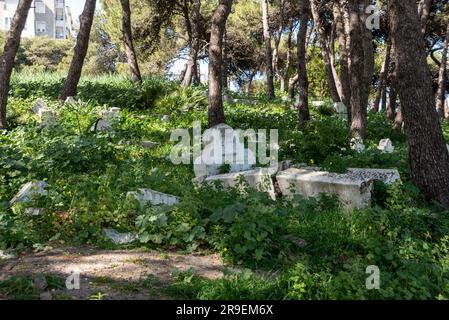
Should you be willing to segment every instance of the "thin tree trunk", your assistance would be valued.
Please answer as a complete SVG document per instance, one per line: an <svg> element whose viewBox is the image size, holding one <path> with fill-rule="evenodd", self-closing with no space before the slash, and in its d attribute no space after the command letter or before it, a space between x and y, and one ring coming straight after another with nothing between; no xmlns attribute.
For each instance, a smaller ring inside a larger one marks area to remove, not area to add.
<svg viewBox="0 0 449 320"><path fill-rule="evenodd" d="M286 64L285 68L281 77L281 92L286 93L284 92L288 92L287 84L288 82L288 76L291 64L292 64L292 43L293 27L293 23L291 20L289 27L289 31L287 39L287 53Z"/></svg>
<svg viewBox="0 0 449 320"><path fill-rule="evenodd" d="M331 59L331 54L329 44L327 40L326 31L321 20L320 13L322 2L319 0L310 0L311 10L319 43L321 48L322 55L325 65L328 85L330 90L331 97L334 102L341 102L341 99L337 84L338 79L335 78L334 73L333 67Z"/></svg>
<svg viewBox="0 0 449 320"><path fill-rule="evenodd" d="M14 67L16 55L20 44L22 32L26 24L28 13L32 3L32 0L20 0L12 21L9 31L7 35L3 52L0 57L0 130L5 130L7 126L6 115L7 106L11 75Z"/></svg>
<svg viewBox="0 0 449 320"><path fill-rule="evenodd" d="M127 59L131 74L132 80L138 84L138 85L142 85L142 79L136 55L133 41L130 4L129 0L121 0L122 12L122 28Z"/></svg>
<svg viewBox="0 0 449 320"><path fill-rule="evenodd" d="M188 87L192 85L192 83L196 84L199 82L198 71L198 57L200 44L199 33L199 29L201 4L201 0L194 0L192 4L192 9L190 14L189 7L189 2L186 0L184 0L183 8L183 12L186 26L187 33L189 38L189 59L187 68L182 83L183 87Z"/></svg>
<svg viewBox="0 0 449 320"><path fill-rule="evenodd" d="M432 3L432 0L421 0L418 7L418 12L420 19L421 27L421 31L423 35L425 35L427 30L427 23L430 15L430 11Z"/></svg>
<svg viewBox="0 0 449 320"><path fill-rule="evenodd" d="M297 52L298 57L297 70L299 77L299 85L300 89L299 96L299 103L298 107L299 111L299 124L302 129L310 119L310 114L308 104L309 87L309 83L307 71L307 50L306 46L307 36L308 23L310 16L310 7L308 1L304 1L301 3L300 14L300 29L297 36L298 49Z"/></svg>
<svg viewBox="0 0 449 320"><path fill-rule="evenodd" d="M228 71L229 65L227 55L226 45L227 39L227 33L225 30L223 38L222 58L222 84L223 88L227 89L228 87Z"/></svg>
<svg viewBox="0 0 449 320"><path fill-rule="evenodd" d="M366 80L365 77L365 58L363 33L365 26L361 24L360 8L361 1L357 0L349 0L349 14L350 50L349 69L350 73L352 121L351 128L352 134L354 138L364 140L366 136L367 118L367 106L363 104L365 93L364 84Z"/></svg>
<svg viewBox="0 0 449 320"><path fill-rule="evenodd" d="M223 106L222 91L222 55L223 37L226 27L226 22L230 13L232 8L233 0L220 0L219 4L214 13L212 19L210 42L209 55L209 104L208 117L209 127L212 127L218 124L225 122L225 118Z"/></svg>
<svg viewBox="0 0 449 320"><path fill-rule="evenodd" d="M401 103L402 116L404 120L410 158L412 177L414 182L428 199L436 201L449 208L449 155L434 103L434 93L432 89L432 78L428 67L424 42L421 36L417 5L415 0L390 0L389 4L390 18L390 27L393 44L397 51L398 69L398 87Z"/></svg>
<svg viewBox="0 0 449 320"><path fill-rule="evenodd" d="M387 80L388 78L390 62L391 52L391 42L388 40L386 48L386 52L383 66L380 74L379 85L379 86L376 97L373 107L373 112L379 112L380 104L382 98L382 103L383 103L386 96L384 97L384 93L386 93Z"/></svg>
<svg viewBox="0 0 449 320"><path fill-rule="evenodd" d="M86 0L82 15L80 17L80 29L77 38L74 54L66 80L60 98L63 103L69 96L75 96L77 92L77 87L80 79L85 58L88 50L90 34L93 22L96 4L96 0Z"/></svg>
<svg viewBox="0 0 449 320"><path fill-rule="evenodd" d="M267 89L268 99L273 100L275 97L274 79L273 60L273 56L271 42L271 37L269 28L268 17L268 0L262 0L261 3L262 9L263 31L265 46L266 63L267 85Z"/></svg>
<svg viewBox="0 0 449 320"><path fill-rule="evenodd" d="M439 114L443 119L445 116L445 112L444 108L446 92L447 70L447 60L449 41L449 23L447 29L441 61L439 72L438 84L438 88L436 96L436 106Z"/></svg>
<svg viewBox="0 0 449 320"><path fill-rule="evenodd" d="M366 111L364 111L365 115L367 112L369 102L369 98L373 81L373 77L375 65L375 58L373 42L373 36L371 30L366 27L366 21L368 18L368 14L362 12L361 16L360 25L362 33L362 39L364 59L363 58L364 66L364 81L362 86L363 92L362 100L361 105ZM371 0L362 0L363 8L367 8L371 4Z"/></svg>
<svg viewBox="0 0 449 320"><path fill-rule="evenodd" d="M289 87L288 92L289 90L289 95L288 95L290 99L294 99L295 95L295 92L296 86L299 80L299 76L297 73L294 77L290 78L289 83Z"/></svg>
<svg viewBox="0 0 449 320"><path fill-rule="evenodd" d="M396 132L400 133L402 130L403 122L403 118L401 108L399 107L395 118L393 128Z"/></svg>
<svg viewBox="0 0 449 320"><path fill-rule="evenodd" d="M338 38L341 73L341 102L347 107L348 111L348 120L351 121L351 110L350 106L351 92L349 72L349 66L348 61L349 57L348 50L348 46L349 42L348 37L348 33L347 31L349 26L347 26L349 20L345 18L345 13L347 10L345 1L340 0L333 5L333 13L335 21L335 27Z"/></svg>

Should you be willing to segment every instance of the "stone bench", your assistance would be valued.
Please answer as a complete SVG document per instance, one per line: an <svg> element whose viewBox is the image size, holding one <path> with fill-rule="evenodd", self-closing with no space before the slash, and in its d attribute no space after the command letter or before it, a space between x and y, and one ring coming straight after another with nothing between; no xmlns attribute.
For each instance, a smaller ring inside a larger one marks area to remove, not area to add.
<svg viewBox="0 0 449 320"><path fill-rule="evenodd" d="M324 194L333 194L337 195L344 206L348 209L361 209L369 205L371 201L371 194L375 180L390 184L400 179L399 171L395 170L369 169L349 169L347 173L343 174L332 173L320 171L316 168L305 168L301 169L291 168L284 171L279 172L276 177L280 191L284 197L291 198L296 195L300 195L306 198L317 198Z"/></svg>

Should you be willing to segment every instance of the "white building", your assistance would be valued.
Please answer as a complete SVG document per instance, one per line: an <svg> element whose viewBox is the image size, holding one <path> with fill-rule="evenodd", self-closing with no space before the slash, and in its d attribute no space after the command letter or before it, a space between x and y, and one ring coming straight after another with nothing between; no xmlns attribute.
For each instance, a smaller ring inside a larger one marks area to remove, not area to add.
<svg viewBox="0 0 449 320"><path fill-rule="evenodd" d="M71 12L69 7L65 5L65 0L34 0L29 12L26 25L22 33L22 37L46 36L57 39L65 39L73 34L73 21ZM10 26L18 4L18 0L0 0L0 30L7 31Z"/></svg>

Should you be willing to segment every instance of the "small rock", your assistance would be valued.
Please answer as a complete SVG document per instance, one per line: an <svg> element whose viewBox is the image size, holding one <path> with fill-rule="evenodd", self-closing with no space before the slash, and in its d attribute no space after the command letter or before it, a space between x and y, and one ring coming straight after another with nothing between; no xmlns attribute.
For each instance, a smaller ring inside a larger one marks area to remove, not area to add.
<svg viewBox="0 0 449 320"><path fill-rule="evenodd" d="M117 231L113 229L105 229L107 228L103 229L103 230L105 234L114 244L119 245L129 244L137 240L137 235L132 233L120 233Z"/></svg>
<svg viewBox="0 0 449 320"><path fill-rule="evenodd" d="M5 254L3 250L0 250L0 260L6 260L13 259L16 257L13 255L9 254Z"/></svg>
<svg viewBox="0 0 449 320"><path fill-rule="evenodd" d="M362 153L365 149L366 148L362 139L353 138L351 141L351 149L359 153Z"/></svg>
<svg viewBox="0 0 449 320"><path fill-rule="evenodd" d="M22 202L26 203L31 201L33 196L43 196L48 194L46 190L44 189L49 185L45 182L43 181L39 181L37 182L30 182L24 185L18 193L10 202L11 205L16 204L14 203Z"/></svg>
<svg viewBox="0 0 449 320"><path fill-rule="evenodd" d="M68 97L67 98L64 103L64 105L71 104L75 104L78 102L73 98L75 97L70 96Z"/></svg>
<svg viewBox="0 0 449 320"><path fill-rule="evenodd" d="M151 141L149 141L145 140L141 142L141 146L144 148L150 149L154 148L159 144Z"/></svg>
<svg viewBox="0 0 449 320"><path fill-rule="evenodd" d="M391 140L389 139L382 139L379 144L377 149L385 153L393 153L395 149Z"/></svg>
<svg viewBox="0 0 449 320"><path fill-rule="evenodd" d="M168 115L164 115L161 117L161 121L164 122L169 122L170 118Z"/></svg>
<svg viewBox="0 0 449 320"><path fill-rule="evenodd" d="M48 284L46 280L45 276L41 275L37 276L33 279L33 286L36 290L40 291L44 291L48 286Z"/></svg>
<svg viewBox="0 0 449 320"><path fill-rule="evenodd" d="M40 300L43 301L49 301L53 300L52 295L50 292L44 292L40 294Z"/></svg>

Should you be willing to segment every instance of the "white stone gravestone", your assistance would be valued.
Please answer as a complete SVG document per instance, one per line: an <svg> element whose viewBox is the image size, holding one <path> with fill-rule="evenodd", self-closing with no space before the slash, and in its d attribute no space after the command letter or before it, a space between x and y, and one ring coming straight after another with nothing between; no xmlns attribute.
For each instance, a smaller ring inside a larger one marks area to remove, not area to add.
<svg viewBox="0 0 449 320"><path fill-rule="evenodd" d="M395 149L391 140L389 139L383 139L379 142L378 149L379 150L385 153L393 153Z"/></svg>

